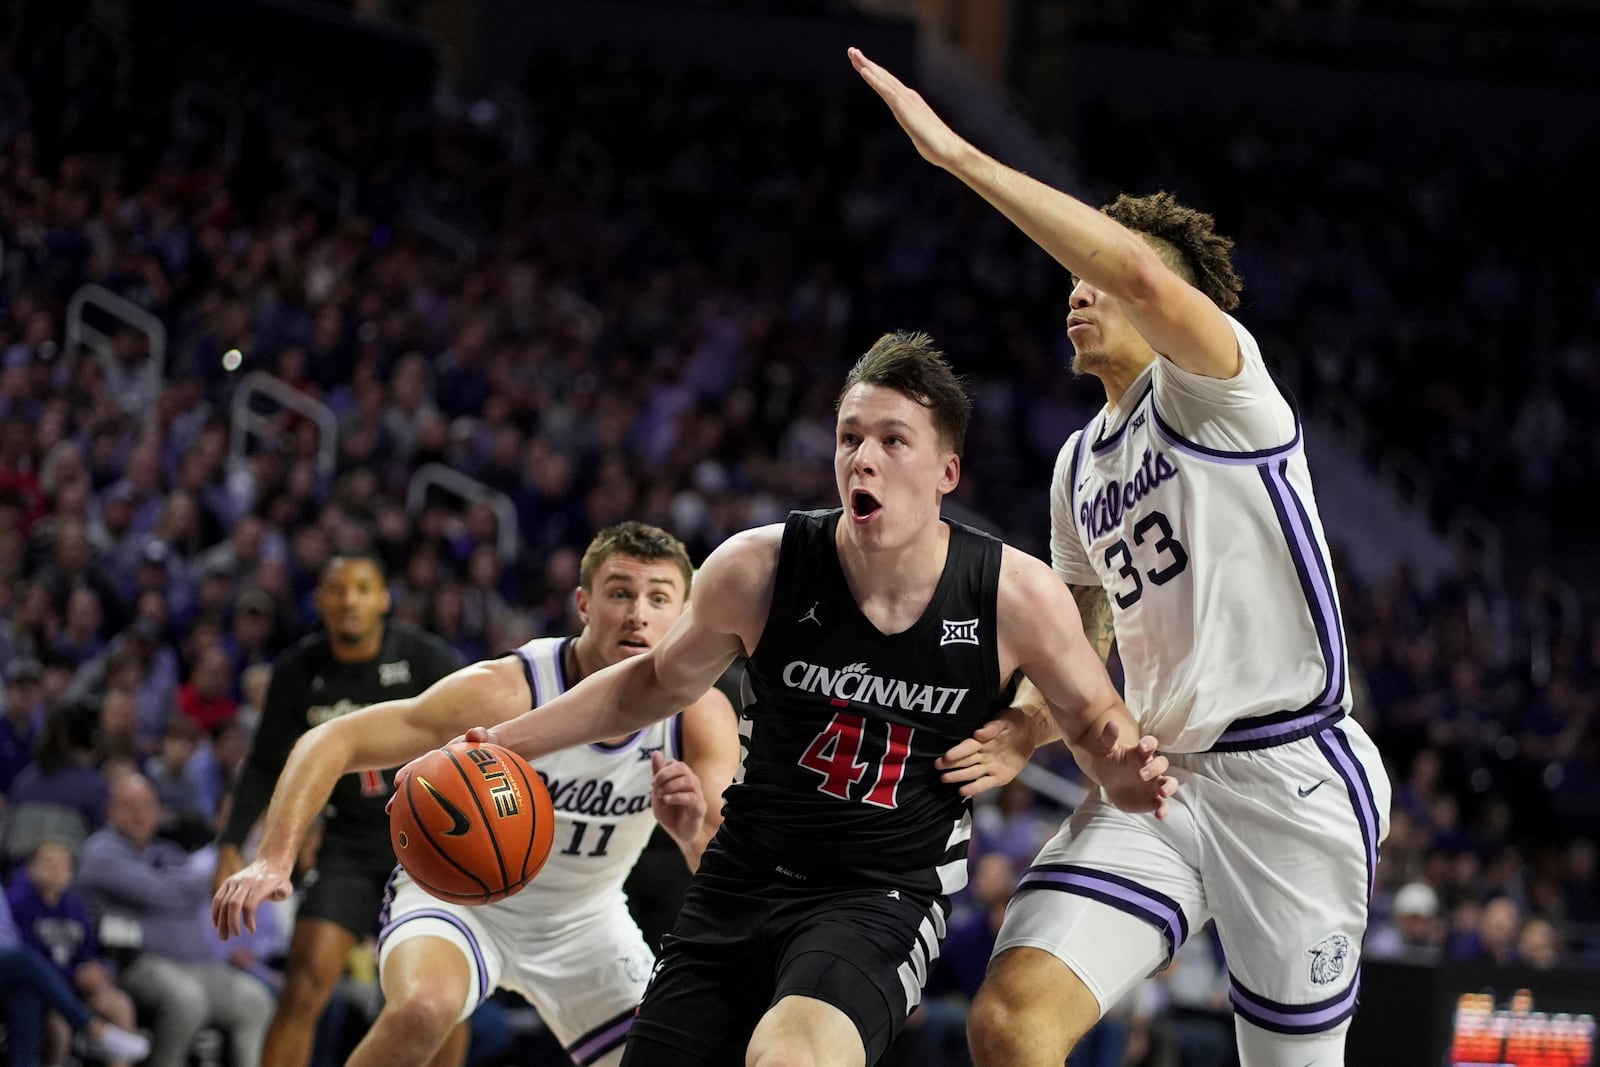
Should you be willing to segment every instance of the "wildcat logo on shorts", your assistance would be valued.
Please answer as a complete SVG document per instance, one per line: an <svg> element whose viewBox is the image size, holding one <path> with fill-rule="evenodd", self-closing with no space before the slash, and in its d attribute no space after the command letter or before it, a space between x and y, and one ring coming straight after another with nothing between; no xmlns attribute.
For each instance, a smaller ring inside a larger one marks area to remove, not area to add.
<svg viewBox="0 0 1600 1067"><path fill-rule="evenodd" d="M1329 936L1308 951L1312 958L1310 969L1310 979L1313 984L1326 985L1336 980L1343 974L1350 949L1350 939L1342 933L1336 933Z"/></svg>

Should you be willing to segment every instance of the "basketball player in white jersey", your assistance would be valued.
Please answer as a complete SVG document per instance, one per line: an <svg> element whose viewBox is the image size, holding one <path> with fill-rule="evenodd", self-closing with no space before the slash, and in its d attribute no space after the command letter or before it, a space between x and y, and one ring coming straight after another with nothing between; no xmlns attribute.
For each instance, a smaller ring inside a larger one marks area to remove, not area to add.
<svg viewBox="0 0 1600 1067"><path fill-rule="evenodd" d="M914 92L852 48L853 66L888 105L923 157L966 182L1071 271L1075 279L1067 325L1077 371L1101 378L1106 408L1061 450L1052 490L1052 566L1074 592L1089 635L1104 656L1115 637L1126 673L1125 700L1144 732L1156 736L1180 784L1166 821L1129 818L1093 795L1042 851L1011 904L968 1026L979 1065L1059 1064L1084 1032L1132 986L1163 965L1188 935L1214 918L1226 952L1242 1067L1327 1067L1343 1063L1344 1038L1359 990L1359 962L1377 850L1388 828L1389 785L1375 746L1351 718L1346 649L1335 588L1295 412L1271 380L1254 338L1230 315L1240 286L1228 258L1231 241L1212 233L1210 217L1179 206L1168 195L1120 199L1101 212L999 164L953 133Z"/></svg>
<svg viewBox="0 0 1600 1067"><path fill-rule="evenodd" d="M658 820L678 843L692 869L721 820L720 797L739 761L736 719L728 700L714 688L669 719L625 736L555 754L533 764L551 792L557 823L550 857L536 879L518 894L497 903L471 907L446 903L424 892L398 867L386 895L378 953L385 1008L347 1063L363 1067L463 1062L467 1032L459 1026L498 985L528 999L578 1066L616 1064L655 959L628 912L622 885ZM261 901L287 896L292 859L307 827L343 773L394 766L446 742L460 730L451 709L473 708L473 718L501 722L555 697L589 673L649 650L683 611L694 571L682 543L655 527L630 521L600 532L582 558L577 604L586 626L576 638L537 639L503 657L462 668L414 698L377 704L312 729L297 743L276 787L257 860L223 883L214 900L213 918L224 938L252 926Z"/></svg>

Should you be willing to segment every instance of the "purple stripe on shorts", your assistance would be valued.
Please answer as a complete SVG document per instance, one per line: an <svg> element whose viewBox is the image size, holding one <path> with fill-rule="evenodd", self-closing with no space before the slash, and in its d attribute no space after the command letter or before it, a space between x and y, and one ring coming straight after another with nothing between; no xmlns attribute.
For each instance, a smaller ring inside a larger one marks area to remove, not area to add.
<svg viewBox="0 0 1600 1067"><path fill-rule="evenodd" d="M1188 939L1189 925L1181 907L1175 900L1123 877L1070 864L1052 864L1030 869L1019 882L1018 890L1046 888L1090 897L1155 925L1164 932L1174 953Z"/></svg>
<svg viewBox="0 0 1600 1067"><path fill-rule="evenodd" d="M1270 1000L1247 989L1230 973L1230 999L1237 1014L1258 1026L1276 1032L1290 1034L1306 1034L1332 1029L1355 1012L1361 978L1358 970L1345 990L1324 1001L1301 1005L1290 1005Z"/></svg>
<svg viewBox="0 0 1600 1067"><path fill-rule="evenodd" d="M1345 785L1355 812L1363 841L1367 865L1368 899L1370 903L1374 883L1380 823L1376 800L1365 772L1343 732L1335 728L1317 734L1317 743Z"/></svg>
<svg viewBox="0 0 1600 1067"><path fill-rule="evenodd" d="M636 1016L636 1009L630 1009L581 1037L573 1044L567 1047L568 1054L578 1067L584 1067L620 1045L626 1038Z"/></svg>
<svg viewBox="0 0 1600 1067"><path fill-rule="evenodd" d="M454 926L461 934L470 947L477 967L478 983L478 1003L482 1002L489 994L487 967L480 947L470 928L457 915L438 909L425 909L404 913L381 929L378 938L379 949L392 932L409 921L426 918L435 918Z"/></svg>
<svg viewBox="0 0 1600 1067"><path fill-rule="evenodd" d="M1232 748L1263 748L1292 741L1308 735L1321 726L1342 717L1342 711L1320 707L1286 719L1261 725L1251 725L1255 720L1238 720L1219 736L1214 748L1226 751Z"/></svg>

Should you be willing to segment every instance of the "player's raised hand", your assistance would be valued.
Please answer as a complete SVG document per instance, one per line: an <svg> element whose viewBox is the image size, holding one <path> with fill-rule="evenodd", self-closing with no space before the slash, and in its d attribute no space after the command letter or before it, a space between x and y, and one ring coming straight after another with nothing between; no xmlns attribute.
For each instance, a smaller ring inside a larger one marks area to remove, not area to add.
<svg viewBox="0 0 1600 1067"><path fill-rule="evenodd" d="M941 167L948 167L969 145L933 111L920 94L904 85L897 77L865 56L860 49L852 47L847 51L853 66L861 76L884 100L923 158Z"/></svg>
<svg viewBox="0 0 1600 1067"><path fill-rule="evenodd" d="M1004 785L1017 776L1028 762L1035 747L1032 727L1021 709L1007 708L996 718L982 725L969 737L950 749L934 763L941 773L941 781L960 785L961 796L972 797Z"/></svg>
<svg viewBox="0 0 1600 1067"><path fill-rule="evenodd" d="M652 809L659 823L678 842L694 839L700 832L707 806L700 779L684 761L666 759L660 751L651 752L653 776L651 788Z"/></svg>
<svg viewBox="0 0 1600 1067"><path fill-rule="evenodd" d="M1156 737L1146 735L1133 745L1122 742L1117 724L1108 722L1095 738L1086 745L1086 753L1093 764L1085 769L1105 790L1109 799L1119 808L1130 812L1153 813L1159 818L1166 818L1169 807L1167 800L1179 787L1176 779L1168 775L1169 761L1158 753Z"/></svg>
<svg viewBox="0 0 1600 1067"><path fill-rule="evenodd" d="M212 901L212 921L223 941L247 931L254 932L257 908L266 900L286 900L293 889L289 872L258 858L223 881Z"/></svg>

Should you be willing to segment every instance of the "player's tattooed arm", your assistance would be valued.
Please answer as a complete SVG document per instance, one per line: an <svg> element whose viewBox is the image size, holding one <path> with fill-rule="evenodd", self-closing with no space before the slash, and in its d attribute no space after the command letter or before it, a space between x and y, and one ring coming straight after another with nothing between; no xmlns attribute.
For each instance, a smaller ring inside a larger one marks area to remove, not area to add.
<svg viewBox="0 0 1600 1067"><path fill-rule="evenodd" d="M1069 584L1068 588L1079 610L1085 635L1102 661L1108 660L1116 636L1109 599L1103 586Z"/></svg>

